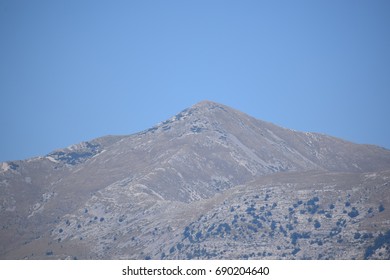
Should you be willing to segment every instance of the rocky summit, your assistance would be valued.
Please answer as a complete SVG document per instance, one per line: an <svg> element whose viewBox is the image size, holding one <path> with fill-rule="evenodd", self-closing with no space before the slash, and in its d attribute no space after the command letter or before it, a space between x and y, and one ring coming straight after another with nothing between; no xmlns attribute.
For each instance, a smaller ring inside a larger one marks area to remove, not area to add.
<svg viewBox="0 0 390 280"><path fill-rule="evenodd" d="M356 144L322 134L295 131L256 119L229 107L213 102L203 101L144 131L126 136L107 136L54 151L44 156L24 160L0 163L0 259L390 259L390 151L377 146Z"/></svg>

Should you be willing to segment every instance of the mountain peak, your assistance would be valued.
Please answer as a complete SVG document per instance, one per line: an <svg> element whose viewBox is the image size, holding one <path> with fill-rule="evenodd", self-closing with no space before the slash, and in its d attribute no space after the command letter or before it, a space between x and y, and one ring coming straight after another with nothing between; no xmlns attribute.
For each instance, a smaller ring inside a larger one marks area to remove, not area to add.
<svg viewBox="0 0 390 280"><path fill-rule="evenodd" d="M206 107L221 106L225 106L221 104L213 101L207 100L203 100L199 102L192 106L195 107Z"/></svg>
<svg viewBox="0 0 390 280"><path fill-rule="evenodd" d="M178 123L186 125L191 125L196 122L210 123L216 121L221 121L227 118L232 114L234 110L224 105L209 100L205 100L197 103L181 111L169 119L159 123L154 127L145 131L151 131L153 132L159 129L165 131L172 129L172 125L177 125ZM219 114L224 111L224 114Z"/></svg>
<svg viewBox="0 0 390 280"><path fill-rule="evenodd" d="M237 114L246 115L228 106L212 101L207 100L203 100L182 111L177 115L174 118L178 116L192 116L192 117L205 120L206 119L220 121L224 119L232 117Z"/></svg>
<svg viewBox="0 0 390 280"><path fill-rule="evenodd" d="M233 109L223 104L208 100L203 100L186 109L185 111L188 110L200 110L201 112L208 111L214 109L220 109L227 112L228 111L232 111Z"/></svg>

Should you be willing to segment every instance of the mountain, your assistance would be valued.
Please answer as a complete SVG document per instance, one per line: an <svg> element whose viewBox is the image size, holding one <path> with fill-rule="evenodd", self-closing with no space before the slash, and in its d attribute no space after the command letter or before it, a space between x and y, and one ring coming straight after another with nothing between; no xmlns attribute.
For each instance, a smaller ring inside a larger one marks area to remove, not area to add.
<svg viewBox="0 0 390 280"><path fill-rule="evenodd" d="M7 259L248 259L390 259L390 151L377 146L356 144L322 134L295 131L256 119L224 105L204 100L150 129L132 135L103 137L54 151L45 156L18 161L0 163L0 258Z"/></svg>

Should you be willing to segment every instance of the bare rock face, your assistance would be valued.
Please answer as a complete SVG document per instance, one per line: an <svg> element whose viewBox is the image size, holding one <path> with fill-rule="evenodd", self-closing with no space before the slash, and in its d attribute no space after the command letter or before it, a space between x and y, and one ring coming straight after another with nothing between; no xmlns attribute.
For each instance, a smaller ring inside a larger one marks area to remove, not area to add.
<svg viewBox="0 0 390 280"><path fill-rule="evenodd" d="M293 131L256 119L226 106L204 100L146 131L126 136L107 136L54 151L45 156L19 161L0 163L0 259L11 259L213 259L390 259L390 151L376 146L356 144L322 134Z"/></svg>

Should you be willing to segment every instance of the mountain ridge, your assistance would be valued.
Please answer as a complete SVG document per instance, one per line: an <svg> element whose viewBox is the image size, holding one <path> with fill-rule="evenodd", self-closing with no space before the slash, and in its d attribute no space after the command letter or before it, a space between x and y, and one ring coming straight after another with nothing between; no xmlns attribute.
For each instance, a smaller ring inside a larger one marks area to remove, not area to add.
<svg viewBox="0 0 390 280"><path fill-rule="evenodd" d="M357 144L322 134L295 131L262 121L227 106L209 101L201 101L149 129L130 135L102 137L53 151L45 156L25 160L2 163L0 173L0 194L2 198L0 216L4 224L0 232L0 258L67 258L73 255L82 258L232 258L245 258L240 246L245 248L248 236L252 236L255 243L260 241L247 232L260 232L260 223L274 229L275 223L285 228L288 224L283 217L287 215L303 221L306 215L313 215L331 231L337 220L326 217L326 213L339 217L353 230L360 230L349 223L364 224L366 219L347 216L353 207L362 213L380 205L386 209L377 213L384 221L378 221L379 234L384 234L386 224L390 207L387 190L383 185L389 182L390 151L376 146ZM300 248L301 253L290 254L300 241L303 227L291 244L288 233L277 234L265 229L263 234L277 235L284 249L273 248L272 258L304 258L310 254L310 244L304 244L307 248ZM321 209L325 214L318 214L319 203L337 198L337 192L352 196L356 193L363 196L356 199L356 205L345 208L340 201L335 209ZM279 220L272 221L261 212L268 199L261 202L257 199L267 189L271 195L283 197L285 206L269 208ZM226 220L215 234L206 236L208 232L214 232L214 228L205 228L196 221L203 215L211 223L220 210L225 213ZM223 203L240 205L244 208L250 199L255 210L242 211L240 222L230 215ZM226 239L241 245L236 248L237 253L210 253L206 247L216 243L225 248L227 243ZM289 199L298 197L293 191L304 185L301 210L305 213L290 213L288 205L295 205ZM336 253L327 255L331 258L365 257L363 253L353 250L354 254L342 255L348 245ZM241 189L245 192L248 186L247 201L231 196L231 191ZM324 235L328 251L334 244L333 236ZM242 228L243 239L232 236L232 232L239 233ZM382 193L381 197L364 189L370 188ZM366 182L370 177L377 179L372 187ZM330 197L323 196L320 190L326 187ZM280 187L270 187L267 177L273 182ZM191 224L195 234L185 231ZM167 244L176 248L171 254ZM370 239L361 243L368 248ZM283 188L291 194L283 196ZM348 182L355 182L356 191ZM309 213L312 208L316 209L316 213ZM371 199L362 205L366 200L363 195ZM240 229L232 230L239 223ZM203 255L195 250L209 253ZM320 202L312 201L317 196ZM256 221L254 225L247 218ZM86 249L80 253L79 247ZM332 176L338 179L333 183ZM336 225L337 231L343 230ZM64 249L68 245L72 250Z"/></svg>

